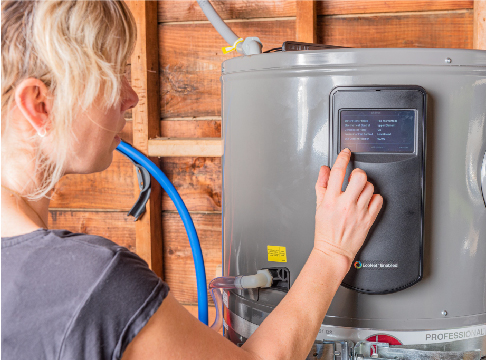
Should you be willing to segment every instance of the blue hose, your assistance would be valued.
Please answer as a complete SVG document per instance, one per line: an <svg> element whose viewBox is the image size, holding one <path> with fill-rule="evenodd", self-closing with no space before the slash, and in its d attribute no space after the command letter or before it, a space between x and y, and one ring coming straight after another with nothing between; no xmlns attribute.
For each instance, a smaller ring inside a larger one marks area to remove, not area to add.
<svg viewBox="0 0 486 360"><path fill-rule="evenodd" d="M208 326L208 305L206 277L204 261L197 233L189 213L183 201L175 188L164 173L150 160L144 155L126 142L121 141L117 148L117 150L134 161L146 168L152 176L156 179L172 200L177 209L185 227L189 239L194 261L196 273L198 301L198 319Z"/></svg>

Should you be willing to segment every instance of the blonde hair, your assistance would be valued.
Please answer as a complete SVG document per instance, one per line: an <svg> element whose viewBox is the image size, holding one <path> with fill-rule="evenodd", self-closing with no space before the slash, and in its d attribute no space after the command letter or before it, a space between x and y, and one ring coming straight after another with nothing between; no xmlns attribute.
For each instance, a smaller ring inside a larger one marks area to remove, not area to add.
<svg viewBox="0 0 486 360"><path fill-rule="evenodd" d="M35 165L36 173L42 176L39 187L25 196L34 201L45 196L63 176L69 137L73 120L78 112L87 109L100 94L105 107L112 107L120 97L126 64L133 50L136 40L136 26L133 16L123 1L60 1L48 0L24 1L2 0L2 84L1 112L2 118L2 137L8 127L8 117L16 86L22 81L28 78L40 79L46 86L53 102L49 125L46 132L53 135L54 143L46 144L45 138L40 140L35 150Z"/></svg>

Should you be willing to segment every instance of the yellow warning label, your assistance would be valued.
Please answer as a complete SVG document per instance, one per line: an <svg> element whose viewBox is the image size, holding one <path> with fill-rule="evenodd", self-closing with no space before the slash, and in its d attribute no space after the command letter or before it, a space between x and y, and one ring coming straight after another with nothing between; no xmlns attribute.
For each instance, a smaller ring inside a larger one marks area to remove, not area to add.
<svg viewBox="0 0 486 360"><path fill-rule="evenodd" d="M268 256L268 261L279 262L287 262L286 252L286 248L282 246L267 246Z"/></svg>

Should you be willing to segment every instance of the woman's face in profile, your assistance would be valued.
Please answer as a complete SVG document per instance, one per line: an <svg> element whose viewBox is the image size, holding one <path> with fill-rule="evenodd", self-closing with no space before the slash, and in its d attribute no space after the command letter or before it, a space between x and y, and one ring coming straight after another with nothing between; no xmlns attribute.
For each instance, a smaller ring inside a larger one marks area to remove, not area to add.
<svg viewBox="0 0 486 360"><path fill-rule="evenodd" d="M67 174L84 174L102 171L109 167L112 161L113 156L113 152L118 145L120 141L119 135L123 129L126 123L124 116L125 112L138 104L138 97L128 82L124 77L122 93L119 100L115 105L107 109L102 107L101 96L98 97L89 109L81 113L74 119L72 132L70 142L71 146L68 150L65 172Z"/></svg>

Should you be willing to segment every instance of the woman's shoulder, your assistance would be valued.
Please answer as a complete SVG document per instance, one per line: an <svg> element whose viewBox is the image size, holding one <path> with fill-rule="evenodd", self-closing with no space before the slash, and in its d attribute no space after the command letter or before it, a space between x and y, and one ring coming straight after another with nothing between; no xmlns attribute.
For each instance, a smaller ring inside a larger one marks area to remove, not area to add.
<svg viewBox="0 0 486 360"><path fill-rule="evenodd" d="M52 344L51 355L62 353L61 358L76 358L76 354L89 353L92 359L108 358L109 354L117 353L121 355L126 346L145 324L167 295L168 287L149 268L144 260L129 250L103 237L71 232L64 230L37 230L32 233L9 238L2 238L2 318L17 324L2 334L2 338L9 338L14 344L19 341L33 345L24 347L27 355L40 351L34 344ZM23 313L21 322L14 314ZM21 345L11 348L14 353ZM40 337L51 339L45 343ZM50 309L46 313L37 309ZM23 334L21 339L17 339L19 333Z"/></svg>
<svg viewBox="0 0 486 360"><path fill-rule="evenodd" d="M6 275L28 274L32 277L43 276L44 280L50 279L58 283L60 279L76 283L76 287L87 290L104 278L115 277L112 281L118 283L132 280L139 283L159 281L157 277L149 268L146 262L136 254L106 238L99 236L73 232L65 230L50 230L40 229L30 233L8 238L2 238L2 272ZM65 280L63 275L69 275ZM132 275L126 277L127 273Z"/></svg>
<svg viewBox="0 0 486 360"><path fill-rule="evenodd" d="M2 237L2 248L7 247L16 246L29 241L36 241L37 245L45 246L46 243L59 241L62 240L68 240L85 244L89 246L97 246L109 248L117 247L118 245L112 241L106 238L100 236L81 233L72 232L68 230L56 229L45 229L41 228L31 232L20 235L9 237Z"/></svg>
<svg viewBox="0 0 486 360"><path fill-rule="evenodd" d="M100 236L55 229L52 230L42 229L37 230L23 235L2 238L2 249L11 257L14 253L24 254L31 252L35 252L53 257L61 255L66 252L76 257L87 256L93 260L108 261L119 254L121 252L137 256L127 249L106 238ZM50 250L47 252L42 250Z"/></svg>

